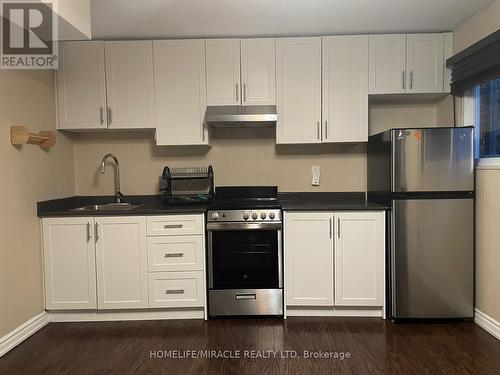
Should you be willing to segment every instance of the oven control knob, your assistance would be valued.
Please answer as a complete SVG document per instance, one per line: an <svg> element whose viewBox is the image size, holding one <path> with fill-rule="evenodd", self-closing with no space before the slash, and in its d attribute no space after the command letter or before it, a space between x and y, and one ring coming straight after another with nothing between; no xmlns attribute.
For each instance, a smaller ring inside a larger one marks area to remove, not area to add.
<svg viewBox="0 0 500 375"><path fill-rule="evenodd" d="M265 220L267 216L267 213L265 212L261 212L260 216L262 220Z"/></svg>
<svg viewBox="0 0 500 375"><path fill-rule="evenodd" d="M252 219L255 220L258 218L258 213L257 212L253 212L252 215Z"/></svg>
<svg viewBox="0 0 500 375"><path fill-rule="evenodd" d="M243 218L244 220L248 220L250 216L248 212L244 212L243 214Z"/></svg>
<svg viewBox="0 0 500 375"><path fill-rule="evenodd" d="M275 217L275 213L274 212L270 212L269 215L269 217L272 221Z"/></svg>
<svg viewBox="0 0 500 375"><path fill-rule="evenodd" d="M217 220L219 217L219 213L217 212L213 212L211 216L213 218L211 219Z"/></svg>

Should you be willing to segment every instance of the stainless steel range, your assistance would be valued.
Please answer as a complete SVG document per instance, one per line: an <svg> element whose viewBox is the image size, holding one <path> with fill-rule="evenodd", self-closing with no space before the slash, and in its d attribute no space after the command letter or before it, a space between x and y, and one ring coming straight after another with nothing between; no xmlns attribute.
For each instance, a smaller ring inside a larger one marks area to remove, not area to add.
<svg viewBox="0 0 500 375"><path fill-rule="evenodd" d="M207 223L208 241L208 308L209 316L249 316L254 315L283 316L283 294L282 214L275 187L218 187L216 191L215 199L208 213Z"/></svg>

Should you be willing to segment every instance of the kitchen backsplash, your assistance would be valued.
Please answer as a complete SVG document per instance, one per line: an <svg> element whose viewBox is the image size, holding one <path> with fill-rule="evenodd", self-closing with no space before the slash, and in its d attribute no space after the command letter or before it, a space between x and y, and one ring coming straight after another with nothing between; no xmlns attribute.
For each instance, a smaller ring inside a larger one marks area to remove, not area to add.
<svg viewBox="0 0 500 375"><path fill-rule="evenodd" d="M211 147L201 146L177 147L158 147L153 143L154 131L80 134L74 136L76 185L78 195L92 195L111 194L113 190L113 173L99 174L99 164L102 156L109 152L115 153L119 158L121 170L122 188L124 194L154 194L158 192L158 178L164 166L192 166L212 164L215 169L215 185L277 185L281 191L364 191L366 187L366 144L275 145L275 128L265 129L214 129L211 133ZM370 105L370 133L376 133L392 127L398 127L449 125L450 100L446 99L438 103L425 102L408 104L400 103ZM321 171L320 187L311 186L311 166L319 166Z"/></svg>

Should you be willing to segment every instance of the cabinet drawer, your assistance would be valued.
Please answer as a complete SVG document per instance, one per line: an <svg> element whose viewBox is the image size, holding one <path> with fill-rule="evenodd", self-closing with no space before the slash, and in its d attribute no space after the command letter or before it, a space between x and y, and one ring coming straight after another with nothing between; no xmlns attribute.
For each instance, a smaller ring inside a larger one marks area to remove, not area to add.
<svg viewBox="0 0 500 375"><path fill-rule="evenodd" d="M203 235L193 235L191 236L165 236L149 237L147 245L148 247L148 271L192 271L203 270Z"/></svg>
<svg viewBox="0 0 500 375"><path fill-rule="evenodd" d="M204 284L202 271L194 272L173 272L149 273L149 306L153 308L156 307L179 308L184 307L204 307Z"/></svg>
<svg viewBox="0 0 500 375"><path fill-rule="evenodd" d="M155 216L147 217L147 232L148 236L180 235L203 234L204 230L203 223L203 215L179 215Z"/></svg>

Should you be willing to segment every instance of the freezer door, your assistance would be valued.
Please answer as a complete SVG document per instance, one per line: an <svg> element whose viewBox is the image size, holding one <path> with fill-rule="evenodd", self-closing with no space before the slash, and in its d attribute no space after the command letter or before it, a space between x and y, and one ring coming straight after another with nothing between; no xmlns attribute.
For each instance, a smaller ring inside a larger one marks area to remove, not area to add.
<svg viewBox="0 0 500 375"><path fill-rule="evenodd" d="M474 205L473 199L418 199L414 200L393 200L391 255L391 277L392 317L397 318L468 318L473 316L474 254L473 231Z"/></svg>
<svg viewBox="0 0 500 375"><path fill-rule="evenodd" d="M397 129L392 131L392 170L392 192L425 191L472 191L474 183L473 136L473 128L430 128L428 129Z"/></svg>

